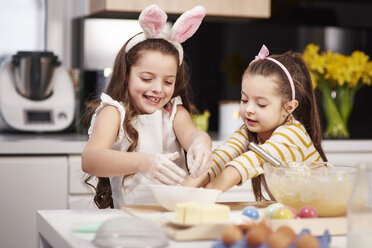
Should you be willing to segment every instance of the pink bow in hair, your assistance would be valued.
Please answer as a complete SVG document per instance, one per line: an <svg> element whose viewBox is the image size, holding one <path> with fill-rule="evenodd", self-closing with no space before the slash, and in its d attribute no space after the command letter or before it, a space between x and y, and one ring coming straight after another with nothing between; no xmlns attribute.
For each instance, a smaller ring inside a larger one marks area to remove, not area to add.
<svg viewBox="0 0 372 248"><path fill-rule="evenodd" d="M263 45L259 52L255 57L255 59L250 62L250 64L256 61L265 59L267 58L269 54L269 50L268 49L265 45Z"/></svg>
<svg viewBox="0 0 372 248"><path fill-rule="evenodd" d="M273 62L279 66L280 66L286 75L289 81L291 87L292 93L292 100L295 100L295 89L293 80L289 72L285 66L282 63L275 59L268 57L269 53L269 51L268 49L264 44L257 55L256 54L255 59L251 61L249 65L250 65L254 62L261 60L267 59Z"/></svg>

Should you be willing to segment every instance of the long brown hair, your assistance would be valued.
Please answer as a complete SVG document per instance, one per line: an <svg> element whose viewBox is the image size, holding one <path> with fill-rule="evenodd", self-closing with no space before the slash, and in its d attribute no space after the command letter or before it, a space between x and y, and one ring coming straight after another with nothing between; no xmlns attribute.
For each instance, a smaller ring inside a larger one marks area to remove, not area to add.
<svg viewBox="0 0 372 248"><path fill-rule="evenodd" d="M164 55L170 55L175 57L177 62L179 61L179 54L177 49L169 42L163 39L146 39L133 47L126 54L125 50L127 42L120 50L117 55L115 60L112 75L110 81L106 89L106 93L114 99L122 103L126 111L123 126L126 136L131 142L131 144L127 150L127 152L132 152L136 150L138 143L138 132L132 124L132 122L138 114L135 109L129 95L128 84L128 80L131 67L135 64L145 51L157 51ZM111 186L108 178L98 177L97 188L89 182L93 177L91 174L84 181L96 191L94 198L94 201L98 208L113 208L113 204ZM181 65L178 65L174 92L172 97L180 96L184 106L189 112L191 103L189 97L190 90L189 87L189 77L187 64L184 60Z"/></svg>
<svg viewBox="0 0 372 248"><path fill-rule="evenodd" d="M327 161L327 159L321 145L322 134L320 120L313 86L309 71L301 55L301 54L289 51L281 55L274 55L270 56L284 65L292 77L294 83L296 99L298 102L298 106L293 113L294 118L303 124L310 137L312 140L315 147L324 161ZM283 99L282 103L283 105L292 99L292 93L289 81L286 75L282 69L272 61L265 59L256 61L249 65L244 74L255 75L259 75L267 77L273 77L277 85L279 92ZM272 200L273 198L269 190L268 189L264 175L262 174L252 179L252 185L256 200L265 200L261 188L262 184ZM258 141L257 133L250 132L247 128L248 139L257 143Z"/></svg>

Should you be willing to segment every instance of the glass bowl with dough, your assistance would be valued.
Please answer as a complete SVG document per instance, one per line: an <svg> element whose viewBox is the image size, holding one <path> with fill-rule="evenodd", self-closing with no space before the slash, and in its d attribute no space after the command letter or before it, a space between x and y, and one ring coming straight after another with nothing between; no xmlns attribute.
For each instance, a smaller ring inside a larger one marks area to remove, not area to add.
<svg viewBox="0 0 372 248"><path fill-rule="evenodd" d="M352 192L356 176L356 166L350 165L333 164L322 162L314 162L310 163L302 162L286 162L284 168L280 167L275 167L267 163L263 164L264 172L268 187L275 200L298 211L305 206L311 206L315 208L319 217L326 217L345 216L348 202Z"/></svg>

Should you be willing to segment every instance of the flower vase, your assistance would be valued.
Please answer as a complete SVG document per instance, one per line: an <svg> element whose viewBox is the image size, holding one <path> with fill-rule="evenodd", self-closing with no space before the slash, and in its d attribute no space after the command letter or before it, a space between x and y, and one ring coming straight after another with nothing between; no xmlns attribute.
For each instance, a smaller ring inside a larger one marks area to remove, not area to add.
<svg viewBox="0 0 372 248"><path fill-rule="evenodd" d="M353 88L347 87L347 85L338 86L335 88L331 88L331 82L326 82L326 81L321 84L319 84L319 88L322 93L323 97L323 109L326 117L327 123L326 128L324 134L324 138L333 139L344 139L349 138L348 122L353 106L353 100L355 93L358 89L358 87Z"/></svg>
<svg viewBox="0 0 372 248"><path fill-rule="evenodd" d="M339 53L334 53L330 51L319 53L319 46L312 44L308 44L303 54L303 58L309 68L310 74L314 88L318 88L322 93L323 97L323 109L327 120L327 124L323 138L349 138L348 121L353 108L353 102L355 94L363 85L372 86L372 62L369 57L363 52L356 50L350 56L346 56Z"/></svg>
<svg viewBox="0 0 372 248"><path fill-rule="evenodd" d="M324 96L323 107L326 118L327 123L326 128L324 132L324 138L331 139L339 139L348 138L349 136L349 132L347 127L347 123L344 122L341 118L338 112L334 102L331 98L330 96L326 96L325 98Z"/></svg>

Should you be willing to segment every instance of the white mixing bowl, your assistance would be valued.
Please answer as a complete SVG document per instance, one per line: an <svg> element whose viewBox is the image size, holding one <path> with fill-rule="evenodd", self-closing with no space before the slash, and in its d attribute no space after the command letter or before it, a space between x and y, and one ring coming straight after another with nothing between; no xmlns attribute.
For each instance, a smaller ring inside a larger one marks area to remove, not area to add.
<svg viewBox="0 0 372 248"><path fill-rule="evenodd" d="M206 204L215 203L218 198L222 192L221 190L213 189L196 188L179 186L159 185L151 185L150 187L153 193L154 197L158 202L162 206L168 210L174 211L177 203L186 202L195 202L202 203Z"/></svg>

